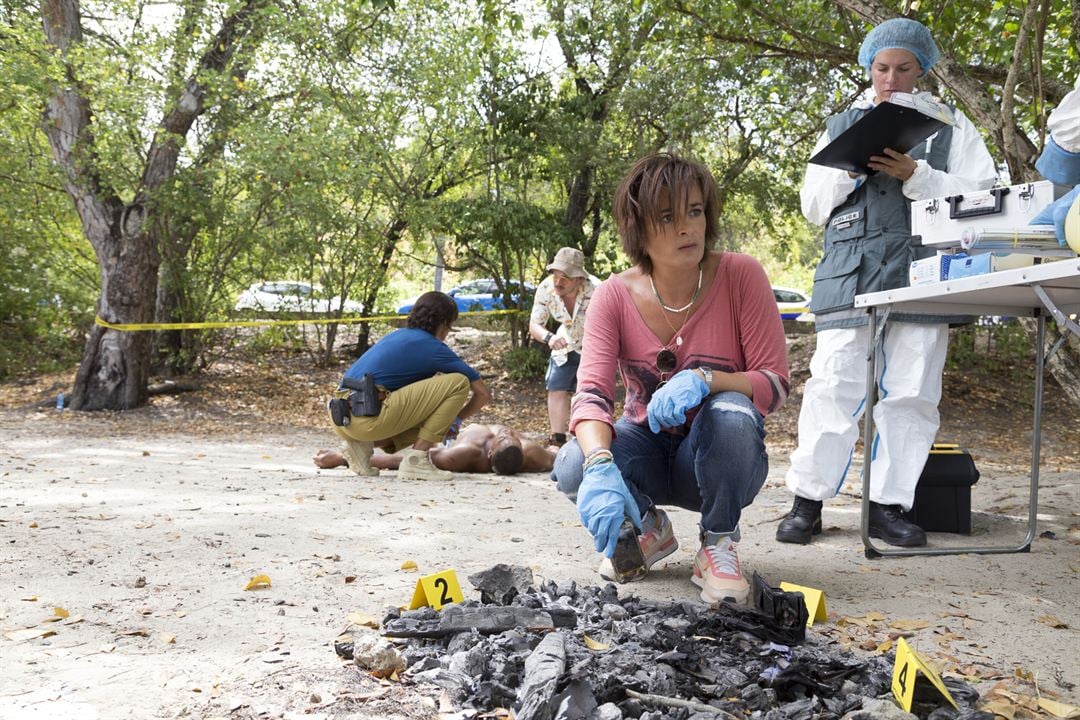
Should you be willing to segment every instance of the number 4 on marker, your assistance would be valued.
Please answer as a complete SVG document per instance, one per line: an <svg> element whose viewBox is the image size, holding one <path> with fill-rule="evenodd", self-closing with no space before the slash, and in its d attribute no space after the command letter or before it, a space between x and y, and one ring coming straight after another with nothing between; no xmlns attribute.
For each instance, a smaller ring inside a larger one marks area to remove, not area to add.
<svg viewBox="0 0 1080 720"><path fill-rule="evenodd" d="M918 673L922 673L953 707L959 708L938 674L913 650L903 637L898 640L892 683L892 689L894 696L905 711L910 711L914 697L915 686Z"/></svg>
<svg viewBox="0 0 1080 720"><path fill-rule="evenodd" d="M409 607L410 610L426 606L430 606L436 610L447 604L461 602L464 598L454 570L450 569L419 578Z"/></svg>

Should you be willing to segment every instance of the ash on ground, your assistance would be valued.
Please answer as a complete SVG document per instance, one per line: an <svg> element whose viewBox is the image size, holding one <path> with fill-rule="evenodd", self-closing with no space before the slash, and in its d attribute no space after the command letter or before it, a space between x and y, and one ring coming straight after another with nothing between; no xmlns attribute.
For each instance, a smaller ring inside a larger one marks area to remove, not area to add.
<svg viewBox="0 0 1080 720"><path fill-rule="evenodd" d="M710 606L695 602L657 602L619 593L614 584L599 587L547 581L535 588L530 570L500 565L468 578L480 591L482 600L405 612L392 608L382 623L382 639L372 631L355 658L357 665L382 676L404 666L403 681L440 687L454 708L440 716L458 718L507 717L511 708L519 720L703 719L713 717L751 720L866 720L882 718L937 720L993 720L993 715L973 709L979 696L969 684L949 678L944 681L960 709L955 709L920 678L912 714L902 711L891 698L892 655L861 658L847 652L831 652L804 638L806 629L761 612L760 590L755 586L757 610L726 604ZM338 644L339 655L352 656L352 644ZM371 648L372 635L382 646Z"/></svg>

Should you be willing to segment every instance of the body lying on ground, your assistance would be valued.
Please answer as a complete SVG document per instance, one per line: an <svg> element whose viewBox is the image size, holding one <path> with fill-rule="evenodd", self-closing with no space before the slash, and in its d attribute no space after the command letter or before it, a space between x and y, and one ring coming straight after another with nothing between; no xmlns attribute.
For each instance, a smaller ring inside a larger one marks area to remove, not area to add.
<svg viewBox="0 0 1080 720"><path fill-rule="evenodd" d="M499 424L471 424L464 427L450 446L439 446L429 450L429 457L436 468L453 472L480 473L493 473L503 475L511 475L521 472L548 472L552 469L556 448L545 447L535 442L523 438L512 428ZM316 466L325 469L349 465L341 453L328 450L319 450L313 459ZM381 470L398 470L402 456L392 453L376 453L370 459L371 466Z"/></svg>

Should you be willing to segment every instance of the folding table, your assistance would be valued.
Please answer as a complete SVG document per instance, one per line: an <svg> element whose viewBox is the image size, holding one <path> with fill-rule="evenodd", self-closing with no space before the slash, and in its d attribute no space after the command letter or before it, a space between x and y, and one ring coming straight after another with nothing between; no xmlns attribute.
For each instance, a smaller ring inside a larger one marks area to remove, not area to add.
<svg viewBox="0 0 1080 720"><path fill-rule="evenodd" d="M1080 336L1080 328L1076 316L1080 311L1080 259L1072 258L1036 265L914 287L857 295L853 304L868 311L871 329L867 359L866 394L866 411L864 415L864 456L872 445L874 426L872 409L877 399L877 355L883 343L883 332L891 310L946 315L967 314L981 316L1024 316L1037 318L1035 346L1035 381L1028 523L1027 533L1022 543L1014 546L964 546L905 548L886 548L875 546L869 536L869 515L871 463L868 457L863 457L861 531L866 557L1027 552L1035 536L1040 455L1042 402L1045 363L1059 348L1069 333ZM1047 313L1051 316L1062 330L1062 335L1045 354Z"/></svg>

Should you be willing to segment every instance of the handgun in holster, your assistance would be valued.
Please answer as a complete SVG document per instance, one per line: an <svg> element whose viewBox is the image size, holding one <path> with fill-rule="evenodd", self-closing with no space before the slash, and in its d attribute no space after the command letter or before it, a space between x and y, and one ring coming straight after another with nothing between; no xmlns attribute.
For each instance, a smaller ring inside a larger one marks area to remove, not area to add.
<svg viewBox="0 0 1080 720"><path fill-rule="evenodd" d="M344 398L331 399L328 404L333 423L341 428L349 425L352 415L369 417L379 415L382 402L378 388L375 386L373 376L366 374L357 379L347 377L342 380L341 387L354 391Z"/></svg>
<svg viewBox="0 0 1080 720"><path fill-rule="evenodd" d="M347 397L352 415L370 417L379 415L381 411L382 400L379 391L374 382L373 375L365 374L358 379L345 377L342 381L342 387L354 391Z"/></svg>

